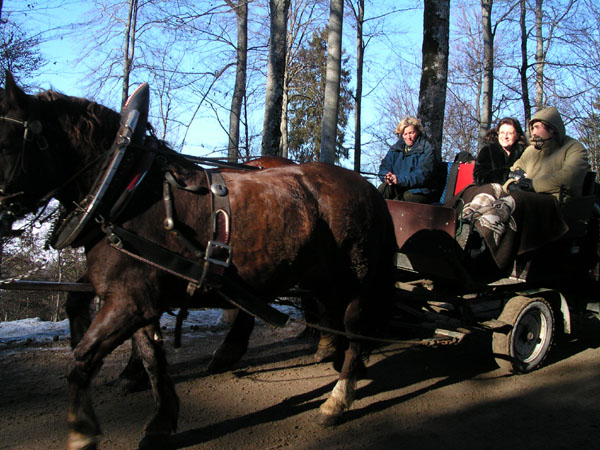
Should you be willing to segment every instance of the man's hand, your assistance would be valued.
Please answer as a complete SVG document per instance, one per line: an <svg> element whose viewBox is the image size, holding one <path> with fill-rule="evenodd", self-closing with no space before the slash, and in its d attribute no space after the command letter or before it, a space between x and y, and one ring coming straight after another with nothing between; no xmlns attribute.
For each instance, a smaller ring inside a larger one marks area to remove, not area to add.
<svg viewBox="0 0 600 450"><path fill-rule="evenodd" d="M527 178L527 174L523 171L524 170L519 168L517 169L509 172L509 174L508 178L510 178L514 179L518 181L523 178Z"/></svg>
<svg viewBox="0 0 600 450"><path fill-rule="evenodd" d="M508 185L508 191L511 193L520 190L520 191L524 191L535 192L533 185L532 180L528 178L522 178L515 182L514 182Z"/></svg>

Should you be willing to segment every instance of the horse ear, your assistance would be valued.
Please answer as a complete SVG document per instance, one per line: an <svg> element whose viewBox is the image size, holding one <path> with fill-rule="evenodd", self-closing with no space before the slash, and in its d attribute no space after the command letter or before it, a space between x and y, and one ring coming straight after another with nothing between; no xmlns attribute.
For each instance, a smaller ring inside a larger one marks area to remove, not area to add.
<svg viewBox="0 0 600 450"><path fill-rule="evenodd" d="M17 85L11 72L6 70L5 76L6 74L5 88L6 96L8 100L9 104L13 105L17 107L22 110L26 110L27 98L27 94Z"/></svg>

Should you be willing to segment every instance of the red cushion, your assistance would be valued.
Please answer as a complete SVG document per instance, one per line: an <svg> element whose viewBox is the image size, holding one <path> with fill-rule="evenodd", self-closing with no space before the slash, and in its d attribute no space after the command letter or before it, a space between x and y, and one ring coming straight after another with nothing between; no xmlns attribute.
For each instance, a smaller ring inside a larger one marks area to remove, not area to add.
<svg viewBox="0 0 600 450"><path fill-rule="evenodd" d="M470 184L474 183L473 173L474 167L474 163L460 163L454 192L455 195L463 189Z"/></svg>

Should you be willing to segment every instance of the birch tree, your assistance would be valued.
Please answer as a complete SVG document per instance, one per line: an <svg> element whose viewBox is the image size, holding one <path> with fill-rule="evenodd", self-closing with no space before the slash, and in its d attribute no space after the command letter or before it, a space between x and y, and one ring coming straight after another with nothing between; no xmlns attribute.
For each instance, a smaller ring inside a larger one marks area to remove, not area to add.
<svg viewBox="0 0 600 450"><path fill-rule="evenodd" d="M326 86L327 36L327 29L324 28L313 33L311 39L299 49L291 65L290 70L297 75L290 79L289 90L289 123L290 127L289 138L289 157L304 162L320 160L324 101ZM348 149L344 147L345 133L353 103L353 95L349 85L351 79L348 67L348 57L343 57L341 67L340 94L336 127L336 146L334 158L334 164L340 159L348 157Z"/></svg>
<svg viewBox="0 0 600 450"><path fill-rule="evenodd" d="M238 0L235 2L232 0L225 0L235 13L237 20L236 73L235 84L231 104L228 139L228 160L231 162L236 162L239 156L240 123L242 107L245 95L246 87L246 79L248 48L248 0Z"/></svg>
<svg viewBox="0 0 600 450"><path fill-rule="evenodd" d="M327 59L326 84L323 111L320 161L333 164L335 160L338 112L341 74L342 37L343 21L343 12L344 4L343 0L330 0L330 14L328 32Z"/></svg>

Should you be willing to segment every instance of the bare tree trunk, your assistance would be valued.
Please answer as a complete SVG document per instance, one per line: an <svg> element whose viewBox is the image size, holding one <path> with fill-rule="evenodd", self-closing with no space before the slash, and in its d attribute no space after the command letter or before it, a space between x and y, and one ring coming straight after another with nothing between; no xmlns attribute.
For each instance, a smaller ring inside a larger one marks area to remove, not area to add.
<svg viewBox="0 0 600 450"><path fill-rule="evenodd" d="M479 126L478 147L481 148L483 144L483 139L488 130L490 129L492 117L493 87L494 61L494 36L492 32L491 20L493 0L481 0L483 36L483 84L482 107Z"/></svg>
<svg viewBox="0 0 600 450"><path fill-rule="evenodd" d="M270 43L267 76L265 108L263 127L263 136L261 154L274 156L278 155L281 135L281 124L283 93L283 81L285 69L285 63L287 32L287 17L290 0L270 0Z"/></svg>
<svg viewBox="0 0 600 450"><path fill-rule="evenodd" d="M425 133L429 139L436 152L436 156L441 159L442 134L443 128L448 72L449 34L450 4L449 0L424 0L424 17L423 26L424 32L422 53L423 57L421 81L420 85L418 114L423 123Z"/></svg>
<svg viewBox="0 0 600 450"><path fill-rule="evenodd" d="M354 170L359 173L361 169L361 124L362 102L362 92L364 57L365 46L363 38L364 12L364 0L358 0L357 7L354 11L356 19L357 28L356 43L357 55L355 109L355 122L354 157Z"/></svg>
<svg viewBox="0 0 600 450"><path fill-rule="evenodd" d="M289 139L288 130L288 124L289 118L288 114L289 100L290 62L292 57L291 53L294 39L293 35L294 31L293 29L294 24L292 20L293 12L288 10L289 14L288 21L291 23L287 25L292 29L287 28L286 37L286 59L283 77L283 87L282 104L280 128L281 136L279 146L279 157L288 158Z"/></svg>
<svg viewBox="0 0 600 450"><path fill-rule="evenodd" d="M281 157L288 158L288 138L289 140L288 131L288 100L289 102L287 83L287 64L284 77L284 86L282 102L282 114L280 127L281 129L281 136L279 153Z"/></svg>
<svg viewBox="0 0 600 450"><path fill-rule="evenodd" d="M535 19L536 41L536 68L535 70L536 74L535 78L536 92L536 98L535 102L536 110L543 108L544 102L544 64L543 37L542 23L543 7L543 0L536 0Z"/></svg>
<svg viewBox="0 0 600 450"><path fill-rule="evenodd" d="M248 39L247 31L248 17L248 5L247 0L238 0L237 4L231 0L226 0L227 4L235 11L237 20L237 54L236 79L231 106L229 128L228 159L231 162L236 162L240 156L239 149L240 123L242 105L244 100L246 84L247 59Z"/></svg>
<svg viewBox="0 0 600 450"><path fill-rule="evenodd" d="M343 20L343 12L344 4L343 0L330 0L330 14L328 32L327 61L326 80L324 99L321 140L320 161L332 164L335 162L336 141L341 72L341 51Z"/></svg>
<svg viewBox="0 0 600 450"><path fill-rule="evenodd" d="M247 93L245 93L243 106L244 110L244 152L247 160L250 156L250 138L249 121L247 105Z"/></svg>
<svg viewBox="0 0 600 450"><path fill-rule="evenodd" d="M135 52L135 40L136 24L138 4L138 0L129 0L129 10L125 33L124 46L124 61L123 74L122 97L121 107L124 105L128 97L130 75L132 63Z"/></svg>
<svg viewBox="0 0 600 450"><path fill-rule="evenodd" d="M520 19L521 45L521 61L520 74L524 112L525 122L526 127L531 118L531 106L529 96L529 91L527 79L528 62L527 55L527 39L526 16L526 0L520 0Z"/></svg>

